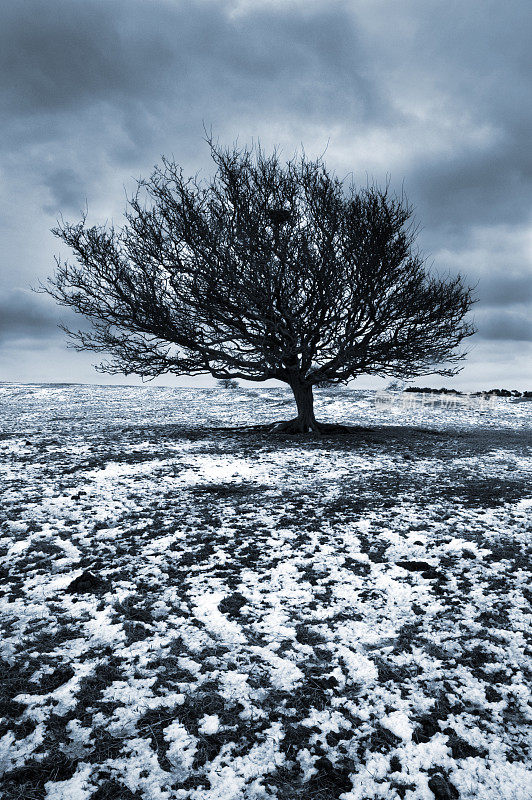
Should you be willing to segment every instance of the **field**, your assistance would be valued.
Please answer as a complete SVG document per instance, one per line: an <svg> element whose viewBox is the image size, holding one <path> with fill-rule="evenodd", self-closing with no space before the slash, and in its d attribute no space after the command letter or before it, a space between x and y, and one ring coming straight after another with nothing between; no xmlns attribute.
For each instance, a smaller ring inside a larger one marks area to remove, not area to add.
<svg viewBox="0 0 532 800"><path fill-rule="evenodd" d="M1 574L0 796L6 800L252 800L259 798L334 800L466 800L530 800L532 791L525 732L531 713L526 674L530 664L530 537L532 509L532 402L431 399L396 394L383 399L370 392L318 390L317 418L360 426L348 435L293 437L240 427L293 416L292 400L284 390L230 390L4 385L0 386L2 502L0 536Z"/></svg>

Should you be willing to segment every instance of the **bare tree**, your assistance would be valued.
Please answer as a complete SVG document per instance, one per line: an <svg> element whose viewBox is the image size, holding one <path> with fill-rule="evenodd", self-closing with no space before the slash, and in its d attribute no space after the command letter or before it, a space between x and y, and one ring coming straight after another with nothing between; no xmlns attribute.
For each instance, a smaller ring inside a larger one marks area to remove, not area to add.
<svg viewBox="0 0 532 800"><path fill-rule="evenodd" d="M228 390L235 390L239 389L238 381L233 379L225 378L218 381L218 385L223 389Z"/></svg>
<svg viewBox="0 0 532 800"><path fill-rule="evenodd" d="M149 378L168 372L183 375L209 373L217 379L276 380L289 384L296 398L297 418L275 426L279 431L304 432L330 427L315 422L312 386L321 383L344 383L362 373L407 378L422 374L455 375L465 354L457 349L463 339L475 331L464 318L474 300L459 277L442 279L431 274L415 246L416 234L411 207L404 198L373 186L359 190L328 172L322 160L308 160L304 154L282 164L276 151L268 157L261 148L223 149L208 140L217 171L209 182L184 177L181 168L166 158L147 180L140 180L135 195L129 200L122 229L87 226L85 217L77 224L61 223L53 232L75 252L75 263L57 260L57 272L43 288L62 305L71 307L92 322L90 330L68 331L77 349L108 352L111 359L99 366L100 371L134 373Z"/></svg>

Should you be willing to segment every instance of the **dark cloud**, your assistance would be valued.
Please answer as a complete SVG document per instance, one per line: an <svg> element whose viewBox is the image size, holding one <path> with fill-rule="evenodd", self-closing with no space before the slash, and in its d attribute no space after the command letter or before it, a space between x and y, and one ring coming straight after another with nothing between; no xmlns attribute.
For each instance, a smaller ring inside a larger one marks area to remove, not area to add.
<svg viewBox="0 0 532 800"><path fill-rule="evenodd" d="M410 177L409 184L417 205L425 209L424 222L435 227L461 226L480 224L498 224L502 222L521 222L528 219L530 211L528 203L532 181L532 152L524 139L516 142L507 136L504 146L494 146L486 152L465 154L461 157L438 160L415 171Z"/></svg>
<svg viewBox="0 0 532 800"><path fill-rule="evenodd" d="M491 312L484 312L477 321L478 327L478 335L481 339L492 340L509 340L519 342L525 341L532 342L532 320L529 315L521 312L507 310L509 311Z"/></svg>
<svg viewBox="0 0 532 800"><path fill-rule="evenodd" d="M234 102L236 108L258 100L284 112L329 115L342 103L344 116L379 114L379 91L362 69L363 53L353 23L342 5L318 5L303 13L289 3L284 9L259 6L253 14L231 15L229 4L214 2L166 2L162 0L82 0L27 0L23 3L7 3L0 15L0 63L4 76L3 103L14 114L31 115L82 111L86 106L101 103L114 108L140 102L152 109L166 103L165 117L190 113L190 105L202 104L205 116Z"/></svg>
<svg viewBox="0 0 532 800"><path fill-rule="evenodd" d="M506 274L488 275L479 280L477 291L479 299L483 306L496 306L500 307L518 304L525 304L532 303L532 273L526 274Z"/></svg>
<svg viewBox="0 0 532 800"><path fill-rule="evenodd" d="M14 340L40 340L58 336L64 336L63 332L58 328L60 322L74 322L74 325L79 326L74 314L59 308L48 299L29 290L14 290L0 295L0 342L4 343Z"/></svg>
<svg viewBox="0 0 532 800"><path fill-rule="evenodd" d="M140 97L153 91L171 66L175 68L175 48L169 41L164 2L155 9L151 4L135 2L107 2L71 0L49 0L44 4L36 0L3 3L0 21L0 64L4 77L3 101L14 113L31 114L69 109L76 111L88 103L104 99L107 103L128 95Z"/></svg>
<svg viewBox="0 0 532 800"><path fill-rule="evenodd" d="M532 128L532 105L530 101L532 58L529 33L532 28L532 5L524 0L510 0L503 4L494 0L473 3L414 0L394 4L377 0L368 13L371 23L367 28L370 39L365 40L366 50L374 54L370 71L380 88L387 87L398 112L389 118L388 125L401 137L407 129L411 134L410 140L404 138L402 152L407 162L404 175L391 175L398 180L405 176L409 194L423 211L424 225L460 229L472 224L487 224L529 220L532 171L532 152L529 145Z"/></svg>
<svg viewBox="0 0 532 800"><path fill-rule="evenodd" d="M0 148L4 150L6 164L20 183L20 158L25 152L25 175L51 192L51 199L42 204L43 211L54 214L63 198L67 209L79 207L79 198L97 196L114 167L146 172L166 152L196 167L208 164L207 149L200 153L204 125L231 141L245 130L268 140L270 127L276 126L286 143L291 128L301 128L301 136L289 142L291 150L304 143L304 129L310 124L321 126L320 150L326 146L331 122L358 124L387 118L389 106L365 69L365 51L354 21L343 3L329 4L268 6L260 3L244 14L232 14L232 3L208 1L123 0L27 0L0 5L0 66L3 76L0 92L0 107L4 113L4 136ZM85 186L75 187L74 172Z"/></svg>
<svg viewBox="0 0 532 800"><path fill-rule="evenodd" d="M78 213L83 206L86 199L85 189L83 179L75 170L66 167L62 168L51 169L49 174L43 179L43 183L50 191L52 201L43 207L46 212L57 215L61 212L72 211Z"/></svg>

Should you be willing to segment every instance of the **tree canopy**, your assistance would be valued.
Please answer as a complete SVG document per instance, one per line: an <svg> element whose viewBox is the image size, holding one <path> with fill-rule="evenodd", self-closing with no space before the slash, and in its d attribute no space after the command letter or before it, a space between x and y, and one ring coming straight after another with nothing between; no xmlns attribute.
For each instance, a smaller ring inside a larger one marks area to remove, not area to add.
<svg viewBox="0 0 532 800"><path fill-rule="evenodd" d="M431 273L415 244L417 233L412 208L404 197L372 185L359 189L330 173L321 158L310 160L303 153L282 164L278 152L266 155L260 147L223 149L208 140L216 169L212 179L186 178L177 163L165 158L148 179L139 181L120 228L87 225L86 216L76 223L61 222L53 232L75 252L75 263L57 259L57 270L44 289L63 305L71 307L92 322L89 330L67 331L78 349L105 352L110 356L98 369L109 372L135 373L150 379L164 373L195 375L208 372L217 379L280 380L293 388L299 416L285 425L286 430L320 430L312 409L312 386L322 382L343 383L363 373L407 378L423 374L455 375L465 354L458 347L475 329L464 319L474 300L460 276L441 278Z"/></svg>

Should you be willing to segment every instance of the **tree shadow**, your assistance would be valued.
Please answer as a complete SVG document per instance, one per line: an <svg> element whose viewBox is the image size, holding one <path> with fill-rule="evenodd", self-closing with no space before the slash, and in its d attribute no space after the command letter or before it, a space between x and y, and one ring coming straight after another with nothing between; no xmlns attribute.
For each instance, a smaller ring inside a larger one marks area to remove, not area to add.
<svg viewBox="0 0 532 800"><path fill-rule="evenodd" d="M264 424L231 426L190 426L171 424L145 424L123 427L115 432L115 439L146 440L159 443L182 441L206 442L222 446L224 450L246 451L250 448L265 451L279 449L321 449L333 451L346 451L370 449L391 455L398 454L414 459L419 457L436 456L443 459L456 458L457 454L464 458L484 455L494 450L502 449L525 455L529 453L532 446L532 429L510 429L501 427L455 428L444 429L409 425L332 426L319 434L314 432L294 434L272 430L273 423Z"/></svg>

